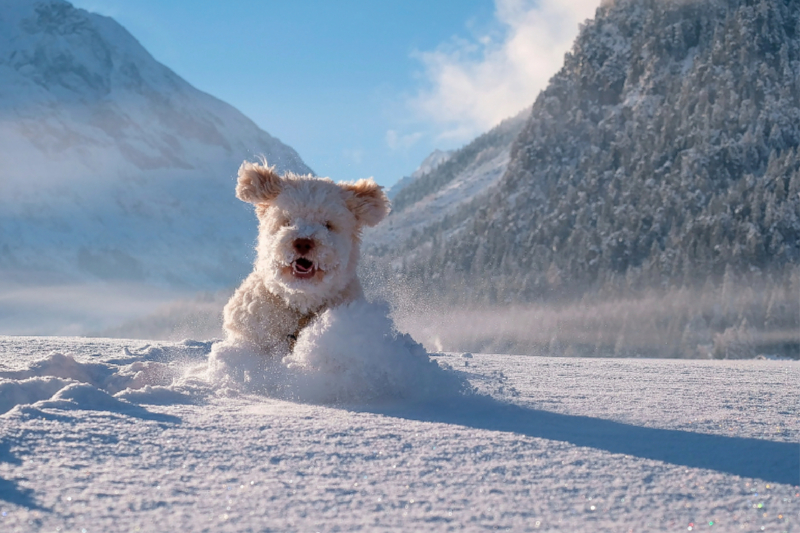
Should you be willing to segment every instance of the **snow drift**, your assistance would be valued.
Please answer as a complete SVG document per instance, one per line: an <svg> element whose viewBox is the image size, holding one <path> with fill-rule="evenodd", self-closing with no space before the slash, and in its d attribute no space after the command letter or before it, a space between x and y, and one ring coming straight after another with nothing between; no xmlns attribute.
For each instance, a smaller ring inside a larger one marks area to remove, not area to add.
<svg viewBox="0 0 800 533"><path fill-rule="evenodd" d="M244 345L225 342L206 342L186 341L174 347L146 346L138 351L124 350L120 356L100 362L80 362L69 354L54 352L21 370L0 372L0 394L0 414L19 406L96 409L123 412L138 404L197 403L210 396L235 396L243 394L257 394L279 399L318 404L366 404L404 399L422 401L471 393L468 383L455 372L439 366L425 349L408 335L398 332L390 318L388 305L379 303L357 302L327 311L301 333L293 353L282 359L268 359Z"/></svg>
<svg viewBox="0 0 800 533"><path fill-rule="evenodd" d="M408 335L399 333L390 317L388 304L355 302L349 305L326 310L319 318L302 331L292 354L280 360L266 360L245 345L221 343L212 348L208 370L210 379L229 389L257 392L280 398L313 403L354 403L406 398L429 399L443 395L456 395L464 390L465 383L430 359L425 349Z"/></svg>

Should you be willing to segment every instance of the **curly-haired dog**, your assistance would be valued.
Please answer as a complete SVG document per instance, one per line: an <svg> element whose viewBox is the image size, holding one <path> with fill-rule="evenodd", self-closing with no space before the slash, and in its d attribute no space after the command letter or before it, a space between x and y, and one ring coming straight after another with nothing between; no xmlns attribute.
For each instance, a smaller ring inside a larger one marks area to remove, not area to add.
<svg viewBox="0 0 800 533"><path fill-rule="evenodd" d="M239 170L236 194L239 199L254 204L259 223L256 260L253 271L236 291L224 309L224 328L227 334L227 342L244 342L266 355L279 358L289 353L300 331L318 314L328 308L364 297L356 273L362 227L379 223L389 213L389 202L381 187L371 179L362 179L354 183L334 183L331 179L289 174L281 176L265 164L244 162Z"/></svg>

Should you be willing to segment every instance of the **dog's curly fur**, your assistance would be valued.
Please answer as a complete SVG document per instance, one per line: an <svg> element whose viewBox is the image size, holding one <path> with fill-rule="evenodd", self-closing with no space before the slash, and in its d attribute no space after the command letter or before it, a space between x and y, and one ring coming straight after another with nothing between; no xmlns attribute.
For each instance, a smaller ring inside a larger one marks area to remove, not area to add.
<svg viewBox="0 0 800 533"><path fill-rule="evenodd" d="M335 184L331 179L297 175L290 173L280 176L265 163L244 162L239 170L236 194L239 199L254 204L259 223L256 259L253 272L246 278L224 308L224 326L227 336L226 342L245 343L270 357L280 357L289 353L298 333L318 314L327 308L351 302L364 296L356 273L362 227L379 223L389 213L389 201L381 187L370 179Z"/></svg>

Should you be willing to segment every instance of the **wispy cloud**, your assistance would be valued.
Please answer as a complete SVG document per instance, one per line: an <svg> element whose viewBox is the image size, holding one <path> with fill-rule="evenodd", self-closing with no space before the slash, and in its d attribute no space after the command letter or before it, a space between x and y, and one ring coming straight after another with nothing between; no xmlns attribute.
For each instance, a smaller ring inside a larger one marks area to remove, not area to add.
<svg viewBox="0 0 800 533"><path fill-rule="evenodd" d="M344 148L342 152L343 157L349 161L358 165L362 164L364 157L364 150L359 148L352 148L354 149Z"/></svg>
<svg viewBox="0 0 800 533"><path fill-rule="evenodd" d="M431 51L417 53L424 66L427 86L410 101L412 108L426 119L434 122L440 130L439 137L464 140L486 130L531 104L539 92L562 65L564 56L577 35L580 23L593 16L601 0L496 0L495 15L501 31L491 34L480 35L469 40L455 39Z"/></svg>
<svg viewBox="0 0 800 533"><path fill-rule="evenodd" d="M392 150L407 150L419 141L423 136L423 132L415 132L408 134L401 134L394 130L389 129L386 133L386 145Z"/></svg>

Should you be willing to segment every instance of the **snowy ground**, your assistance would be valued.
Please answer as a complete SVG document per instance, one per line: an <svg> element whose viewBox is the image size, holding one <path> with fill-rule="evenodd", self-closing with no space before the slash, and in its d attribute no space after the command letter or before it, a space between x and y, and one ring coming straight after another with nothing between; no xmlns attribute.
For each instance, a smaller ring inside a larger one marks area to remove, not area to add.
<svg viewBox="0 0 800 533"><path fill-rule="evenodd" d="M220 346L202 342L169 343L58 337L0 337L0 450L0 530L9 532L194 531L510 530L611 531L800 531L800 363L788 361L691 361L549 358L497 355L438 354L430 357L410 349L381 355L369 363L354 357L344 369L331 354L262 369L273 377L265 381L228 372L222 380L203 370ZM253 386L235 387L236 378Z"/></svg>

